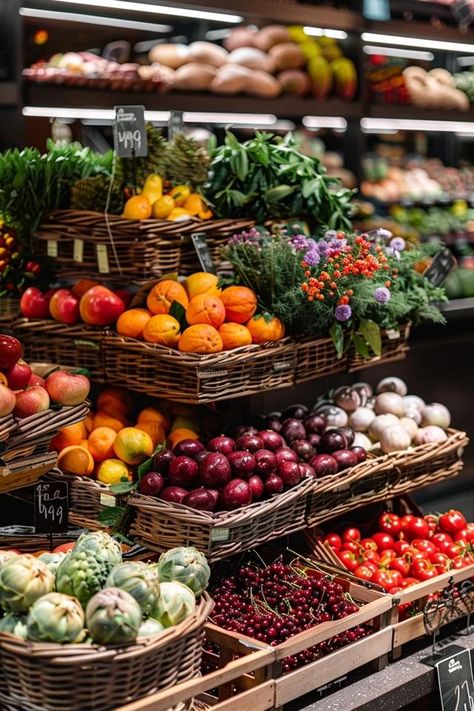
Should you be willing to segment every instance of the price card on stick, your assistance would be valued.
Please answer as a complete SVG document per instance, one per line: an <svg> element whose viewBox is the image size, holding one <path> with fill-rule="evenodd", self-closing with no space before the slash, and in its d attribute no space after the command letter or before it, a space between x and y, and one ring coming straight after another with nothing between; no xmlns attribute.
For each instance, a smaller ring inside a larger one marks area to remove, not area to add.
<svg viewBox="0 0 474 711"><path fill-rule="evenodd" d="M434 664L436 668L438 677L441 702L443 711L474 711L474 683L472 669L470 650L466 648L456 645L451 645L444 650L444 658Z"/></svg>
<svg viewBox="0 0 474 711"><path fill-rule="evenodd" d="M198 259L203 271L209 272L215 274L216 272L205 234L197 232L191 234L191 239L197 254Z"/></svg>
<svg viewBox="0 0 474 711"><path fill-rule="evenodd" d="M34 489L34 525L36 533L49 534L68 532L68 482L43 482L36 485Z"/></svg>
<svg viewBox="0 0 474 711"><path fill-rule="evenodd" d="M118 156L122 158L131 158L146 157L148 153L146 127L145 129L144 106L133 106L123 105L125 106L115 106L114 139L115 150Z"/></svg>

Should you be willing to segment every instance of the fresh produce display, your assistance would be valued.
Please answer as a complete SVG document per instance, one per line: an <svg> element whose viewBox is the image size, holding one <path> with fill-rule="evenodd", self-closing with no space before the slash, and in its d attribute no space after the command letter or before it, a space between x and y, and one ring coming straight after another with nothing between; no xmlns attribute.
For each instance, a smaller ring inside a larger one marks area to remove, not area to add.
<svg viewBox="0 0 474 711"><path fill-rule="evenodd" d="M204 555L199 562L192 548L188 557L185 549L171 550L167 553L167 582L160 583L158 565L141 562L122 562L122 546L105 532L83 533L64 555L57 571L53 573L44 560L46 554L39 557L14 551L3 552L0 561L0 633L9 633L31 641L64 644L128 645L143 637L161 634L165 629L176 625L194 613L196 607L195 592L177 578L185 578L194 583L199 582L197 596L206 589L208 578L204 573L207 565Z"/></svg>
<svg viewBox="0 0 474 711"><path fill-rule="evenodd" d="M380 516L375 527L369 526L362 530L352 527L336 532L327 533L322 540L331 546L343 566L363 580L374 582L392 594L423 581L430 580L443 573L461 568L474 563L472 543L474 539L474 523L468 523L462 513L455 509L442 514L416 515L408 514L401 516L388 511Z"/></svg>
<svg viewBox="0 0 474 711"><path fill-rule="evenodd" d="M223 628L268 644L274 647L299 633L325 623L355 614L360 609L343 586L333 577L318 571L317 562L308 558L296 559L287 563L279 559L266 566L260 559L253 559L232 565L222 563L213 570L210 591L216 603L210 621ZM355 622L352 628L297 654L282 659L283 672L287 673L360 639L370 634L372 630L369 624L360 625Z"/></svg>
<svg viewBox="0 0 474 711"><path fill-rule="evenodd" d="M435 68L428 72L419 66L409 66L402 72L409 100L413 105L422 108L436 108L448 110L468 111L470 104L468 97L460 88L456 88L457 82L450 72L442 68Z"/></svg>
<svg viewBox="0 0 474 711"><path fill-rule="evenodd" d="M454 79L456 88L461 91L465 93L471 105L474 101L474 73L471 68L467 71L461 72L454 75Z"/></svg>

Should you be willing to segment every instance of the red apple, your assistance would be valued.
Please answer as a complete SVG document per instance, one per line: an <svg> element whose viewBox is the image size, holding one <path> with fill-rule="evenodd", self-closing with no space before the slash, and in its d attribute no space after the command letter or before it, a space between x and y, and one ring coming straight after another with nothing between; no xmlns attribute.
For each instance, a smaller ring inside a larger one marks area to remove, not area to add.
<svg viewBox="0 0 474 711"><path fill-rule="evenodd" d="M85 293L82 297L79 304L80 316L84 322L91 325L102 326L110 325L115 323L119 317L125 310L124 302L115 293L103 286L94 286Z"/></svg>
<svg viewBox="0 0 474 711"><path fill-rule="evenodd" d="M282 447L275 451L276 460L278 464L283 461L289 461L298 462L298 456L294 450L288 447Z"/></svg>
<svg viewBox="0 0 474 711"><path fill-rule="evenodd" d="M175 459L175 455L169 449L165 449L154 455L153 461L153 468L159 473L163 475L167 475L169 468L171 462Z"/></svg>
<svg viewBox="0 0 474 711"><path fill-rule="evenodd" d="M50 399L47 390L40 386L34 386L16 393L16 404L13 412L16 417L24 418L37 413L48 409L50 405Z"/></svg>
<svg viewBox="0 0 474 711"><path fill-rule="evenodd" d="M116 289L115 291L114 289L114 294L121 299L125 306L125 308L129 308L132 298L132 294L128 291L124 289Z"/></svg>
<svg viewBox="0 0 474 711"><path fill-rule="evenodd" d="M292 487L296 485L300 482L301 478L301 474L300 467L299 463L291 461L283 461L278 464L277 468L276 473L282 480L285 486Z"/></svg>
<svg viewBox="0 0 474 711"><path fill-rule="evenodd" d="M259 436L250 434L244 434L239 437L235 442L235 448L238 450L247 450L251 452L255 452L261 449L265 448L262 440Z"/></svg>
<svg viewBox="0 0 474 711"><path fill-rule="evenodd" d="M266 476L270 474L275 470L277 463L277 459L273 451L268 450L264 449L262 450L258 450L254 455L256 464L255 465L255 473L261 476Z"/></svg>
<svg viewBox="0 0 474 711"><path fill-rule="evenodd" d="M90 389L90 384L89 380L86 376L79 374L75 374L60 370L52 373L48 376L45 382L45 386L52 401L65 406L73 406L81 404L88 396Z"/></svg>
<svg viewBox="0 0 474 711"><path fill-rule="evenodd" d="M193 458L201 452L205 451L205 447L199 440L191 439L184 439L177 443L173 450L173 454L176 456L187 456Z"/></svg>
<svg viewBox="0 0 474 711"><path fill-rule="evenodd" d="M231 478L231 466L224 454L217 452L213 452L208 454L199 467L200 471L200 477L202 482L206 487L213 488L218 488L227 484Z"/></svg>
<svg viewBox="0 0 474 711"><path fill-rule="evenodd" d="M200 487L189 492L183 500L183 504L198 510L207 511L213 511L216 504L213 494L208 490L203 487Z"/></svg>
<svg viewBox="0 0 474 711"><path fill-rule="evenodd" d="M238 450L229 453L227 457L234 474L241 478L246 478L252 474L256 465L255 455L247 450Z"/></svg>
<svg viewBox="0 0 474 711"><path fill-rule="evenodd" d="M22 347L19 341L15 338L4 334L0 334L0 370L4 370L13 366L22 356Z"/></svg>
<svg viewBox="0 0 474 711"><path fill-rule="evenodd" d="M32 374L31 367L24 361L21 359L10 368L4 371L4 373L7 378L8 386L13 390L17 390L25 388L29 383Z"/></svg>
<svg viewBox="0 0 474 711"><path fill-rule="evenodd" d="M258 435L264 443L264 448L271 451L275 451L280 448L285 446L285 441L281 435L274 431L270 430L265 430L258 432Z"/></svg>
<svg viewBox="0 0 474 711"><path fill-rule="evenodd" d="M45 388L45 381L41 376L37 375L34 373L32 373L29 380L27 386L31 387L35 385L40 385Z"/></svg>
<svg viewBox="0 0 474 711"><path fill-rule="evenodd" d="M44 319L49 317L50 313L49 306L49 297L48 297L36 287L28 287L22 295L20 302L20 310L23 316L30 318Z"/></svg>
<svg viewBox="0 0 474 711"><path fill-rule="evenodd" d="M220 435L210 440L207 447L209 451L214 452L219 452L225 455L225 456L229 456L231 452L233 452L235 448L235 443L234 439L224 435Z"/></svg>
<svg viewBox="0 0 474 711"><path fill-rule="evenodd" d="M283 480L279 476L275 474L271 474L266 480L264 485L266 494L271 495L278 493L282 493L284 486Z"/></svg>
<svg viewBox="0 0 474 711"><path fill-rule="evenodd" d="M2 384L0 384L0 417L4 417L10 414L13 410L16 404L16 398L14 393L9 388Z"/></svg>
<svg viewBox="0 0 474 711"><path fill-rule="evenodd" d="M252 500L255 501L259 500L262 496L264 492L264 484L261 478L256 475L252 475L248 480L248 484L251 490L252 494Z"/></svg>
<svg viewBox="0 0 474 711"><path fill-rule="evenodd" d="M79 322L79 301L69 289L63 288L57 290L52 296L49 303L49 310L52 317L57 321L69 325L73 325Z"/></svg>
<svg viewBox="0 0 474 711"><path fill-rule="evenodd" d="M317 477L335 474L338 470L338 464L335 458L328 454L318 454L311 460L310 464L313 468L315 472Z"/></svg>

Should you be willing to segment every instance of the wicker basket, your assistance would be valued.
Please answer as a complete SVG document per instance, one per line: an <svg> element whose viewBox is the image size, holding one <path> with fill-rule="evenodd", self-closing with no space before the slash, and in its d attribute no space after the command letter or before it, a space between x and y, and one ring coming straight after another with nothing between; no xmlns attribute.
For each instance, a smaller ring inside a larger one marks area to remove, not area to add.
<svg viewBox="0 0 474 711"><path fill-rule="evenodd" d="M346 371L348 366L347 355L338 358L331 338L305 338L298 341L296 346L297 360L295 375L295 384L306 382L306 381L331 375L340 372Z"/></svg>
<svg viewBox="0 0 474 711"><path fill-rule="evenodd" d="M104 332L102 328L95 328L82 323L71 326L51 320L31 320L22 318L16 320L12 325L12 330L19 340L24 344L26 360L42 361L56 364L61 367L65 367L88 370L91 378L94 382L105 382L105 374L102 344Z"/></svg>
<svg viewBox="0 0 474 711"><path fill-rule="evenodd" d="M35 453L34 455L14 460L7 465L0 466L0 494L2 494L31 485L37 482L40 477L54 467L57 462L57 452L50 452L48 453Z"/></svg>
<svg viewBox="0 0 474 711"><path fill-rule="evenodd" d="M0 323L3 327L11 323L15 319L17 318L19 311L19 307L20 301L18 297L12 296L5 296L0 299Z"/></svg>
<svg viewBox="0 0 474 711"><path fill-rule="evenodd" d="M1 455L5 460L6 456L26 445L35 445L35 448L42 444L49 445L50 440L55 436L60 429L83 421L86 417L89 411L89 403L85 402L76 406L58 406L16 421L16 427L10 434L9 438L4 444L5 449Z"/></svg>
<svg viewBox="0 0 474 711"><path fill-rule="evenodd" d="M183 505L170 503L137 493L131 495L127 504L137 511L130 532L140 543L153 550L164 551L174 547L191 545L196 547L212 561L222 559L279 537L304 528L307 498L314 485L314 479L306 479L296 486L263 502L255 503L236 511L213 513L199 511Z"/></svg>
<svg viewBox="0 0 474 711"><path fill-rule="evenodd" d="M104 340L106 374L108 383L120 385L152 396L196 404L243 396L294 385L295 345L289 338L274 343L246 346L230 351L207 355L184 353L161 346L147 343L108 332Z"/></svg>
<svg viewBox="0 0 474 711"><path fill-rule="evenodd" d="M172 272L176 272L185 275L201 269L190 235L196 232L205 233L214 263L218 269L221 260L220 249L233 234L252 226L254 221L226 219L202 221L194 217L185 222L161 220L130 221L119 216L109 215L107 220L104 214L95 212L67 210L59 210L51 212L35 234L40 254L54 257L57 272L62 276L84 276L95 277L106 275L138 282Z"/></svg>
<svg viewBox="0 0 474 711"><path fill-rule="evenodd" d="M97 646L44 644L28 642L7 634L0 634L0 666L2 670L0 681L0 694L17 703L17 709L28 711L110 711L126 703L192 678L199 674L205 621L213 606L212 600L204 593L194 615L155 638L151 638L124 648L106 648Z"/></svg>
<svg viewBox="0 0 474 711"><path fill-rule="evenodd" d="M383 364L404 359L409 349L408 343L411 327L411 323L401 325L396 329L387 330L382 332L382 342L381 355L369 358L365 358L354 350L354 348L350 349L348 355L348 371L352 372L376 365Z"/></svg>

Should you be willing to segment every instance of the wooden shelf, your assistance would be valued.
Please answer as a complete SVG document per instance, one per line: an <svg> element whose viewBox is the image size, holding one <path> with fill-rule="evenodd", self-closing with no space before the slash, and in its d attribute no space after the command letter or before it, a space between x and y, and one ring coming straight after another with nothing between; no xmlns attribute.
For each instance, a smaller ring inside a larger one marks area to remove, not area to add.
<svg viewBox="0 0 474 711"><path fill-rule="evenodd" d="M374 103L368 106L366 116L374 118L380 118L422 120L428 120L462 122L472 122L474 119L474 109L471 107L470 111L464 112L451 110L449 111L438 109L424 109L408 104L376 104Z"/></svg>
<svg viewBox="0 0 474 711"><path fill-rule="evenodd" d="M18 85L13 82L0 82L0 106L13 106L17 104L19 99L20 94Z"/></svg>

